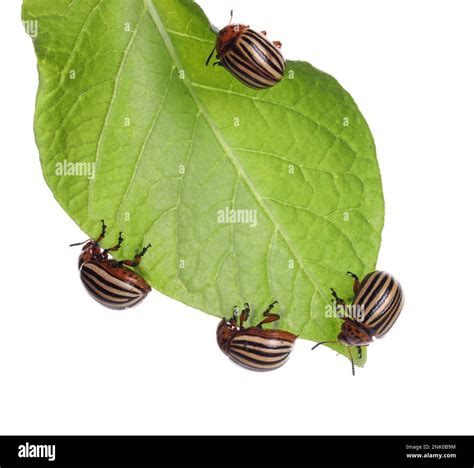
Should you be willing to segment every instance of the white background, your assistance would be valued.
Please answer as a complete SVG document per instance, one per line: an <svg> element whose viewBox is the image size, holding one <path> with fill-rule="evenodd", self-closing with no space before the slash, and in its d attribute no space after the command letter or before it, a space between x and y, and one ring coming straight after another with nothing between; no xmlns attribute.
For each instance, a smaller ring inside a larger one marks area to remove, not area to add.
<svg viewBox="0 0 474 468"><path fill-rule="evenodd" d="M189 308L154 291L140 307L122 312L110 311L93 302L82 288L77 272L78 249L69 249L68 243L83 240L84 235L57 204L43 180L32 128L37 79L36 61L30 39L21 28L19 0L1 1L0 141L1 161L1 218L0 241L2 248L0 332L0 434L466 434L473 433L474 268L473 253L474 30L472 26L474 4L468 1L398 0L255 1L203 0L199 1L215 25L226 25L231 7L236 11L234 19L268 31L270 39L281 39L287 59L305 59L336 77L353 96L370 125L376 141L386 200L386 221L378 267L396 275L404 286L407 300L402 315L387 337L370 346L368 364L352 378L349 361L326 348L310 352L311 343L300 339L289 362L278 371L258 375L235 366L218 349L215 342L217 319Z"/></svg>

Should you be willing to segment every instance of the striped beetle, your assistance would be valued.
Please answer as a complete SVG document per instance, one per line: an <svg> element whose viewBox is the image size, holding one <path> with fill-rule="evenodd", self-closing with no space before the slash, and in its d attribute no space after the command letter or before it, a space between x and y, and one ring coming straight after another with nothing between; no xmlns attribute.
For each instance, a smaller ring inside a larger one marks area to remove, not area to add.
<svg viewBox="0 0 474 468"><path fill-rule="evenodd" d="M236 78L249 87L259 89L268 88L278 83L283 77L286 66L284 57L280 51L281 45L279 41L270 42L266 37L266 31L256 32L247 25L239 24L230 24L232 20L232 11L229 24L218 32L215 46L205 63L207 67L215 51L217 60L214 64L224 67Z"/></svg>
<svg viewBox="0 0 474 468"><path fill-rule="evenodd" d="M118 244L105 250L98 245L106 235L106 225L102 219L102 231L97 240L89 239L80 243L70 244L74 246L85 244L79 257L79 268L81 281L92 298L101 304L112 309L123 309L134 306L142 301L152 289L144 279L128 267L138 267L142 257L151 246L149 245L136 255L134 260L125 260L119 261L109 258L108 253L119 249L123 241L122 233L119 234Z"/></svg>
<svg viewBox="0 0 474 468"><path fill-rule="evenodd" d="M347 306L332 288L331 290L338 309L344 312L340 315L343 320L340 332L336 341L328 341L317 343L312 349L322 344L329 343L340 343L348 347L349 355L351 359L353 376L355 372L350 346L357 346L361 358L361 346L367 346L373 341L373 337L382 338L391 328L397 319L403 307L404 297L402 287L392 275L383 271L375 271L366 275L360 283L358 276L351 272L347 272L354 280L353 289L355 296L351 306Z"/></svg>
<svg viewBox="0 0 474 468"><path fill-rule="evenodd" d="M288 360L297 336L289 332L275 329L263 329L261 325L279 320L280 316L270 312L278 301L274 301L263 314L265 318L256 326L244 328L244 324L250 313L249 303L245 303L239 317L239 310L235 306L233 317L229 320L223 319L218 325L216 334L219 347L234 362L248 369L258 371L267 371L279 368ZM237 325L237 318L239 318L239 325Z"/></svg>

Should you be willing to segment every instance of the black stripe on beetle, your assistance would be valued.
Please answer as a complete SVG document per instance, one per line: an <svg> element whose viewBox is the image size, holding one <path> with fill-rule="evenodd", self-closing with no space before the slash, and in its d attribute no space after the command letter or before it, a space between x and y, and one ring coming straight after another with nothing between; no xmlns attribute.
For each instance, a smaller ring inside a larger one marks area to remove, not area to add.
<svg viewBox="0 0 474 468"><path fill-rule="evenodd" d="M112 309L123 309L131 307L141 302L152 289L146 281L129 267L137 267L140 263L143 256L152 245L146 247L131 260L117 261L109 257L109 252L118 250L123 242L122 232L119 236L118 243L113 247L106 249L102 249L99 244L104 238L106 234L106 225L102 219L102 231L97 240L90 239L84 242L70 245L72 246L85 244L80 254L78 264L81 281L91 297L101 304Z"/></svg>
<svg viewBox="0 0 474 468"><path fill-rule="evenodd" d="M219 347L230 359L241 366L251 370L260 371L267 371L279 368L288 360L297 336L286 331L275 329L262 329L263 324L270 323L279 320L280 316L270 312L278 301L274 301L263 314L264 318L257 326L245 328L244 324L251 312L247 302L239 317L239 311L235 306L233 317L229 320L223 319L218 325L216 335ZM236 323L239 318L239 324Z"/></svg>
<svg viewBox="0 0 474 468"><path fill-rule="evenodd" d="M332 290L333 295L339 310L343 311L341 317L343 321L340 332L336 341L329 341L317 343L312 349L322 344L329 343L339 343L347 345L352 364L352 370L354 375L354 365L350 346L357 346L360 354L360 347L369 345L375 338L382 338L392 327L401 313L404 303L404 295L400 283L389 273L382 271L375 271L365 276L361 283L355 273L347 272L354 278L354 292L355 296L350 307Z"/></svg>
<svg viewBox="0 0 474 468"><path fill-rule="evenodd" d="M281 47L281 43L277 41L275 43L271 43L274 47L268 47L269 40L263 35L249 28L245 32L240 39L250 45L261 58L260 64L268 65L271 68L279 75L283 75L285 70L285 60L279 48Z"/></svg>
<svg viewBox="0 0 474 468"><path fill-rule="evenodd" d="M280 50L282 44L278 41L271 42L267 39L264 31L260 33L243 24L229 24L218 32L215 46L205 64L208 65L215 51L217 60L213 65L219 65L225 68L235 77L247 86L257 89L269 88L281 81L284 75L286 66L285 60Z"/></svg>

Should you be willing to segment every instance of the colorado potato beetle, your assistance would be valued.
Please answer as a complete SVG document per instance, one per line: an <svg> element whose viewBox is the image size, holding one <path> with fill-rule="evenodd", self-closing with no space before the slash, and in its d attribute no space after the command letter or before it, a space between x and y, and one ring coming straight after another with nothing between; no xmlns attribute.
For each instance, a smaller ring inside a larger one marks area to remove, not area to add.
<svg viewBox="0 0 474 468"><path fill-rule="evenodd" d="M288 360L297 336L289 332L276 329L263 329L261 325L279 320L280 316L270 312L278 301L274 301L263 314L265 318L257 325L244 329L244 324L250 313L249 303L245 303L244 308L239 315L239 310L235 306L233 316L230 320L222 319L217 328L217 342L221 350L234 362L248 369L256 371L267 371L279 368ZM238 317L240 322L237 324Z"/></svg>
<svg viewBox="0 0 474 468"><path fill-rule="evenodd" d="M340 332L336 341L327 341L316 344L312 349L322 344L331 343L341 343L348 347L352 365L352 371L354 375L354 364L350 347L355 345L361 354L360 347L369 345L374 338L382 338L390 330L397 319L403 307L404 301L404 296L402 288L398 281L389 273L382 271L375 271L366 275L361 282L355 273L347 272L354 280L353 289L355 296L351 306L347 306L332 288L331 290L339 312L342 311L341 317L343 321Z"/></svg>
<svg viewBox="0 0 474 468"><path fill-rule="evenodd" d="M134 260L127 260L117 261L109 257L108 253L119 249L123 241L122 233L119 234L118 244L108 249L102 249L99 244L104 239L106 232L106 225L102 219L102 230L100 235L96 240L90 239L80 243L70 245L75 246L85 244L80 255L78 264L81 281L92 298L101 304L112 309L123 309L131 307L141 302L152 289L144 279L128 267L137 267L143 256L152 245L149 245L136 255Z"/></svg>
<svg viewBox="0 0 474 468"><path fill-rule="evenodd" d="M243 24L229 24L218 32L215 46L205 63L208 65L215 51L217 60L214 64L224 67L236 78L249 87L259 89L269 88L280 82L284 75L286 66L284 57L280 51L281 45L279 41L272 42L266 39L266 31L258 32Z"/></svg>

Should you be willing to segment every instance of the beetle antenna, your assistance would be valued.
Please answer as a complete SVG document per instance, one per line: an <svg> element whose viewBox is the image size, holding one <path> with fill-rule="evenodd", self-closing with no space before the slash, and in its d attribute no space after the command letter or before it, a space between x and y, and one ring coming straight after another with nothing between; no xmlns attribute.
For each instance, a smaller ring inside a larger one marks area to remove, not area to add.
<svg viewBox="0 0 474 468"><path fill-rule="evenodd" d="M212 51L209 56L206 62L206 66L208 66L209 63L216 49L216 48L215 46L212 50Z"/></svg>
<svg viewBox="0 0 474 468"><path fill-rule="evenodd" d="M230 17L229 24L231 24L233 17L233 9L231 9L230 13Z"/></svg>
<svg viewBox="0 0 474 468"><path fill-rule="evenodd" d="M310 349L313 350L319 346L322 345L329 343L338 343L338 341L330 340L332 341L325 341L317 343Z"/></svg>
<svg viewBox="0 0 474 468"><path fill-rule="evenodd" d="M355 376L355 367L353 358L352 353L350 347L347 347L351 362L352 368L352 375Z"/></svg>
<svg viewBox="0 0 474 468"><path fill-rule="evenodd" d="M68 246L73 247L85 244L87 242L88 242L89 239L86 239L88 240L82 242L70 244L70 245Z"/></svg>

